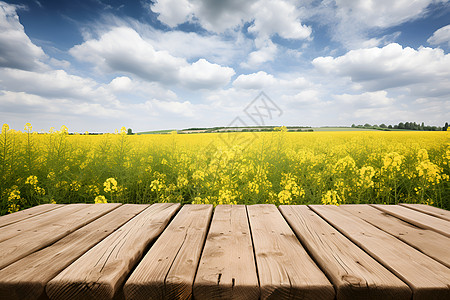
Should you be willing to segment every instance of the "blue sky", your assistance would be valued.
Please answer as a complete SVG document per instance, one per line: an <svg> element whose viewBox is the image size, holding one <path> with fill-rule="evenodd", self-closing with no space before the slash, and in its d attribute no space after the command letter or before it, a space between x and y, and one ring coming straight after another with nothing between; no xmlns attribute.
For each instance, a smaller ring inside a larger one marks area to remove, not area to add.
<svg viewBox="0 0 450 300"><path fill-rule="evenodd" d="M94 0L0 1L0 120L19 131L29 121L37 131L65 125L72 131L94 131L111 132L123 126L137 131L196 127L227 126L238 117L246 125L259 125L243 111L262 90L282 112L264 120L265 125L309 126L395 123L411 121L441 126L450 119L450 0L308 0L302 1L280 0L158 0L152 1Z"/></svg>

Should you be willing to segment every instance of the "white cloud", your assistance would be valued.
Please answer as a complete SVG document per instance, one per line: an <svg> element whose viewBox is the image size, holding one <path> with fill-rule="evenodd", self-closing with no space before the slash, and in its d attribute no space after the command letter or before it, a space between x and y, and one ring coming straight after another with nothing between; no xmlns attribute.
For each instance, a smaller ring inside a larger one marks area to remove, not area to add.
<svg viewBox="0 0 450 300"><path fill-rule="evenodd" d="M254 22L249 28L249 32L255 33L261 36L271 36L275 34L288 39L305 39L310 37L311 33L311 28L302 24L300 18L300 11L295 5L296 2L287 0L257 0L243 1L239 0L217 1L187 0L176 1L174 0L158 0L150 7L153 11L159 14L159 20L172 27L187 21L194 22L199 22L202 27L213 32L220 33L242 27L247 22Z"/></svg>
<svg viewBox="0 0 450 300"><path fill-rule="evenodd" d="M41 48L33 44L24 31L24 28L20 22L16 10L17 7L0 1L0 67L17 68L17 69L30 70L42 69L44 66L41 60L47 57Z"/></svg>
<svg viewBox="0 0 450 300"><path fill-rule="evenodd" d="M321 96L319 91L314 89L308 89L300 92L296 94L291 96L289 95L284 95L283 98L288 104L289 102L289 106L301 104L303 108L304 107L306 106L319 104L321 101Z"/></svg>
<svg viewBox="0 0 450 300"><path fill-rule="evenodd" d="M311 88L313 84L303 77L295 77L290 76L291 78L277 78L273 75L267 73L263 71L258 71L260 72L244 75L246 74L240 74L234 81L232 85L238 89L269 90L276 90L274 89L282 90L286 93L290 90L306 89Z"/></svg>
<svg viewBox="0 0 450 300"><path fill-rule="evenodd" d="M182 116L187 117L193 117L195 114L195 107L191 102L187 101L182 102L174 101L162 101L155 99L153 99L146 102L144 106L151 111L160 111L168 113Z"/></svg>
<svg viewBox="0 0 450 300"><path fill-rule="evenodd" d="M448 47L450 47L450 25L447 25L435 31L431 37L427 40L428 43L432 45L438 45L447 43Z"/></svg>
<svg viewBox="0 0 450 300"><path fill-rule="evenodd" d="M172 55L178 57L182 57L188 60L203 58L211 62L222 64L227 64L244 56L249 52L252 46L251 42L240 33L235 34L232 39L225 39L217 35L201 35L195 32L173 31L143 30L142 34L147 39L151 40L151 43L156 51L167 51Z"/></svg>
<svg viewBox="0 0 450 300"><path fill-rule="evenodd" d="M129 92L133 89L133 85L132 81L129 77L125 76L121 76L113 79L109 84L109 85L112 89L112 90L120 92Z"/></svg>
<svg viewBox="0 0 450 300"><path fill-rule="evenodd" d="M189 15L193 12L193 5L187 0L166 0L164 1L156 1L151 7L154 12L159 13L158 19L162 22L166 24L171 27L175 27L179 24L181 24L185 22L189 19Z"/></svg>
<svg viewBox="0 0 450 300"><path fill-rule="evenodd" d="M252 4L259 0L240 1L242 0L216 1L188 0L177 1L173 0L159 0L151 7L154 12L159 13L159 20L172 27L185 22L189 20L193 20L193 16L207 30L220 33L233 28L241 26L245 20L251 18L251 12Z"/></svg>
<svg viewBox="0 0 450 300"><path fill-rule="evenodd" d="M6 90L17 92L23 92L47 98L65 98L84 102L107 101L115 101L114 97L100 85L92 79L71 75L62 70L54 70L43 72L36 72L5 68L0 70L0 88Z"/></svg>
<svg viewBox="0 0 450 300"><path fill-rule="evenodd" d="M233 81L233 86L240 89L253 89L260 90L266 87L271 86L277 83L277 79L274 78L274 76L263 71L259 71L259 72L246 75L243 74L238 76L234 82Z"/></svg>
<svg viewBox="0 0 450 300"><path fill-rule="evenodd" d="M246 68L252 69L256 68L262 64L274 60L278 49L276 45L269 39L268 39L264 41L264 46L260 46L258 47L259 49L250 53L246 62L242 62L240 65L241 67Z"/></svg>
<svg viewBox="0 0 450 300"><path fill-rule="evenodd" d="M180 79L182 84L192 89L215 89L224 86L229 83L231 78L235 73L234 69L227 67L222 67L219 65L210 63L204 59L201 59L196 62L190 65L180 68Z"/></svg>
<svg viewBox="0 0 450 300"><path fill-rule="evenodd" d="M395 100L392 98L387 97L387 91L377 91L375 92L366 92L362 94L356 95L347 94L337 95L335 97L339 102L341 104L351 106L358 107L358 109L365 108L376 108L389 106L394 104Z"/></svg>
<svg viewBox="0 0 450 300"><path fill-rule="evenodd" d="M260 0L253 5L252 9L254 16L254 23L248 28L248 32L255 33L259 36L268 37L278 34L281 37L288 39L306 39L310 37L312 32L311 27L301 24L300 19L300 12L293 3L287 1L277 0L268 0L264 1Z"/></svg>
<svg viewBox="0 0 450 300"><path fill-rule="evenodd" d="M150 7L153 11L159 13L159 20L172 27L187 21L199 23L202 27L211 32L217 33L232 32L238 32L243 28L245 24L251 24L248 28L248 32L255 35L255 44L256 50L250 53L247 62L242 64L242 66L251 68L259 65L265 62L274 60L277 48L271 41L271 37L277 35L286 39L294 39L298 40L311 39L312 28L301 23L301 12L294 1L284 0L261 0L243 1L239 0L219 1L184 0L180 2L179 6L173 4L174 0L158 0Z"/></svg>
<svg viewBox="0 0 450 300"><path fill-rule="evenodd" d="M312 64L321 72L327 74L340 77L344 76L350 78L352 82L360 84L363 88L374 91L402 87L407 87L414 95L442 96L450 94L450 54L445 54L443 50L422 47L417 50L408 47L404 48L400 45L396 44L390 44L382 48L373 48L354 50L348 52L344 55L336 58L330 57L319 57L313 60Z"/></svg>
<svg viewBox="0 0 450 300"><path fill-rule="evenodd" d="M227 67L223 67L216 64L212 64L202 58L194 64L190 64L183 58L173 56L166 51L157 51L149 41L145 40L133 29L125 27L117 27L105 33L98 39L92 39L85 42L72 48L70 52L74 57L81 61L86 61L91 63L103 72L132 74L151 82L159 82L170 85L183 85L193 89L198 88L208 88L213 89L227 84L234 73L234 69Z"/></svg>

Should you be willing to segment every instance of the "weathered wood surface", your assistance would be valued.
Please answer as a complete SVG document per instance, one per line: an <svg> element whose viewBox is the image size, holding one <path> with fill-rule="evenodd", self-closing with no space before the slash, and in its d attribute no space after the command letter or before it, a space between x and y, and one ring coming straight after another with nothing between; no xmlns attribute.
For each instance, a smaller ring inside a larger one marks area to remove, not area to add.
<svg viewBox="0 0 450 300"><path fill-rule="evenodd" d="M279 207L283 215L302 243L327 276L332 282L336 290L336 299L411 299L412 293L408 286L367 254L357 246L306 206L288 206L284 205Z"/></svg>
<svg viewBox="0 0 450 300"><path fill-rule="evenodd" d="M382 230L394 236L427 255L447 266L450 267L450 238L447 238L434 231L417 227L413 225L368 205L358 205L342 205L340 208L353 214Z"/></svg>
<svg viewBox="0 0 450 300"><path fill-rule="evenodd" d="M401 203L400 205L408 208L416 210L420 212L434 216L445 220L450 221L450 212L446 210L431 206L422 204L411 204Z"/></svg>
<svg viewBox="0 0 450 300"><path fill-rule="evenodd" d="M3 227L1 232L10 228L8 227L22 228L21 233L10 238L0 243L0 269L38 250L51 244L78 229L96 219L117 208L121 204L103 204L95 206L73 204L54 210L52 214L42 214L32 218L27 223L27 220L22 221ZM55 218L50 216L56 216Z"/></svg>
<svg viewBox="0 0 450 300"><path fill-rule="evenodd" d="M42 205L36 206L20 211L11 214L5 215L0 217L0 227L1 227L30 218L37 215L50 211L59 207L61 207L64 205L56 204L44 204Z"/></svg>
<svg viewBox="0 0 450 300"><path fill-rule="evenodd" d="M336 206L332 206L311 205L308 206L336 228L348 238L363 249L378 261L409 285L413 292L413 299L450 299L450 269L431 258L408 245L391 235L379 229L348 212Z"/></svg>
<svg viewBox="0 0 450 300"><path fill-rule="evenodd" d="M372 204L372 206L396 217L422 228L433 230L445 236L450 237L450 222L445 220L410 209L401 206L395 205L390 205Z"/></svg>
<svg viewBox="0 0 450 300"><path fill-rule="evenodd" d="M48 283L46 289L49 299L113 299L118 293L120 288L126 277L132 269L139 261L148 245L159 235L179 208L179 204L163 203L154 204L132 219L83 255Z"/></svg>
<svg viewBox="0 0 450 300"><path fill-rule="evenodd" d="M213 218L200 261L193 289L193 294L196 300L229 299L259 299L259 286L248 219L246 206L242 205L220 205L215 208Z"/></svg>
<svg viewBox="0 0 450 300"><path fill-rule="evenodd" d="M261 299L278 299L282 298L293 299L334 299L335 293L332 286L324 274L317 266L307 253L298 240L292 230L285 221L278 209L273 205L252 205L247 207L253 240L260 285L261 295Z"/></svg>
<svg viewBox="0 0 450 300"><path fill-rule="evenodd" d="M0 299L192 299L393 299L450 299L449 238L445 236L448 212L419 205L401 206L344 205L339 207L318 205L302 206L282 206L278 209L273 205L230 206L186 205L180 210L180 204L167 204L150 205L93 204L47 205L35 208L0 219L0 260Z"/></svg>
<svg viewBox="0 0 450 300"><path fill-rule="evenodd" d="M50 213L44 213L36 216L30 219L26 219L12 223L1 228L0 233L0 242L2 242L20 234L32 232L32 231L36 232L50 228L57 227L58 222L66 217L64 216L70 215L90 207L88 204L70 204L63 207Z"/></svg>
<svg viewBox="0 0 450 300"><path fill-rule="evenodd" d="M0 299L8 299L13 300L28 299L26 300L38 299L45 295L45 287L47 283L65 268L99 242L143 210L149 205L126 204L119 207L108 214L92 222L68 235L55 243L20 260L0 270Z"/></svg>
<svg viewBox="0 0 450 300"><path fill-rule="evenodd" d="M213 209L212 205L185 205L180 211L144 257L124 285L124 292L126 299L190 299L192 296L192 288L195 274L207 232Z"/></svg>

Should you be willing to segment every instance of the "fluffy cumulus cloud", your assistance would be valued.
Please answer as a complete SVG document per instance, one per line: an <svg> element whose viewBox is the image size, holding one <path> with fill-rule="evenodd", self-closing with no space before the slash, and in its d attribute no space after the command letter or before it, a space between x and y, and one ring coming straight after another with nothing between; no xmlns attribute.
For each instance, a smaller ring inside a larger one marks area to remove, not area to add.
<svg viewBox="0 0 450 300"><path fill-rule="evenodd" d="M190 65L180 68L180 77L181 83L189 88L196 89L216 89L225 86L229 82L231 77L236 73L232 68L226 67L222 67L219 65L210 63L204 59L201 59L196 62Z"/></svg>
<svg viewBox="0 0 450 300"><path fill-rule="evenodd" d="M290 78L285 79L276 77L263 71L260 71L256 73L246 74L242 74L237 77L233 83L233 86L238 89L269 90L282 90L285 92L289 92L289 90L309 89L314 85L303 77L299 77L293 76Z"/></svg>
<svg viewBox="0 0 450 300"><path fill-rule="evenodd" d="M210 63L204 59L199 60L195 63L189 64L185 58L176 57L163 50L157 51L149 41L143 39L134 29L127 27L117 27L103 34L97 39L91 39L86 41L82 44L74 47L69 51L77 60L88 62L95 66L100 72L119 73L124 73L134 75L151 82L160 82L168 85L175 84L183 84L190 88L210 88L214 89L227 84L234 74L234 70L228 67L223 67L219 65Z"/></svg>
<svg viewBox="0 0 450 300"><path fill-rule="evenodd" d="M42 60L46 58L46 56L41 48L33 44L27 35L25 34L23 25L20 22L16 11L17 7L0 1L0 67L16 68L26 70L34 70L43 68Z"/></svg>
<svg viewBox="0 0 450 300"><path fill-rule="evenodd" d="M210 31L219 33L229 30L233 30L242 26L246 23L253 23L248 29L249 32L262 36L271 36L275 34L288 39L304 39L310 37L312 31L310 27L301 23L300 12L295 5L296 1L282 0L258 0L242 1L238 0L220 1L184 0L179 1L169 0L158 0L150 7L153 11L159 14L158 19L172 27L185 22L198 22L201 26Z"/></svg>
<svg viewBox="0 0 450 300"><path fill-rule="evenodd" d="M277 53L277 46L271 42L271 38L276 35L283 38L288 39L300 40L311 39L312 27L302 24L301 15L301 11L296 5L296 1L282 0L262 0L242 1L238 0L222 1L185 0L179 1L175 5L173 0L158 0L150 7L153 11L159 14L158 19L172 28L185 22L197 23L207 30L211 32L220 34L229 31L237 33L247 24L251 25L247 29L248 33L255 36L254 42L255 50L249 54L247 62L242 63L241 66L247 68L254 68L268 61L273 61Z"/></svg>
<svg viewBox="0 0 450 300"><path fill-rule="evenodd" d="M428 43L432 45L438 45L447 44L449 48L450 46L450 25L447 25L435 31L431 37L427 40Z"/></svg>
<svg viewBox="0 0 450 300"><path fill-rule="evenodd" d="M323 73L332 75L349 77L353 83L357 83L366 89L373 91L394 88L405 87L415 91L415 94L427 96L444 96L450 94L450 54L445 54L443 50L430 48L422 47L417 50L407 47L403 48L401 45L393 43L381 48L376 47L372 48L353 50L348 52L344 55L335 58L331 57L319 57L313 60L313 64L317 69Z"/></svg>

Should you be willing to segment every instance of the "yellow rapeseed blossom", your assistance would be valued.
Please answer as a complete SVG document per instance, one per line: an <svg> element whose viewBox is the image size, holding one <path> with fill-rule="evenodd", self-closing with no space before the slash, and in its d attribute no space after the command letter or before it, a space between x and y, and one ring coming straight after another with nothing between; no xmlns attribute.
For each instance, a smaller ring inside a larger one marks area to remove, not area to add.
<svg viewBox="0 0 450 300"><path fill-rule="evenodd" d="M328 190L322 197L322 204L327 205L336 205L338 206L343 203L340 197L337 192L338 191L334 191Z"/></svg>
<svg viewBox="0 0 450 300"><path fill-rule="evenodd" d="M32 130L32 125L30 123L26 123L24 127L24 130L27 132L31 132Z"/></svg>
<svg viewBox="0 0 450 300"><path fill-rule="evenodd" d="M116 179L112 178L108 178L104 183L104 191L108 193L109 192L113 192L117 191L117 183Z"/></svg>
<svg viewBox="0 0 450 300"><path fill-rule="evenodd" d="M3 134L9 131L9 125L5 123L5 124L2 125L2 128L1 133L3 133Z"/></svg>
<svg viewBox="0 0 450 300"><path fill-rule="evenodd" d="M108 203L106 198L104 197L106 196L100 195L98 197L97 195L95 199L94 200L95 204Z"/></svg>
<svg viewBox="0 0 450 300"><path fill-rule="evenodd" d="M29 184L35 186L38 182L37 176L32 175L30 176L26 179L26 180L25 184Z"/></svg>

